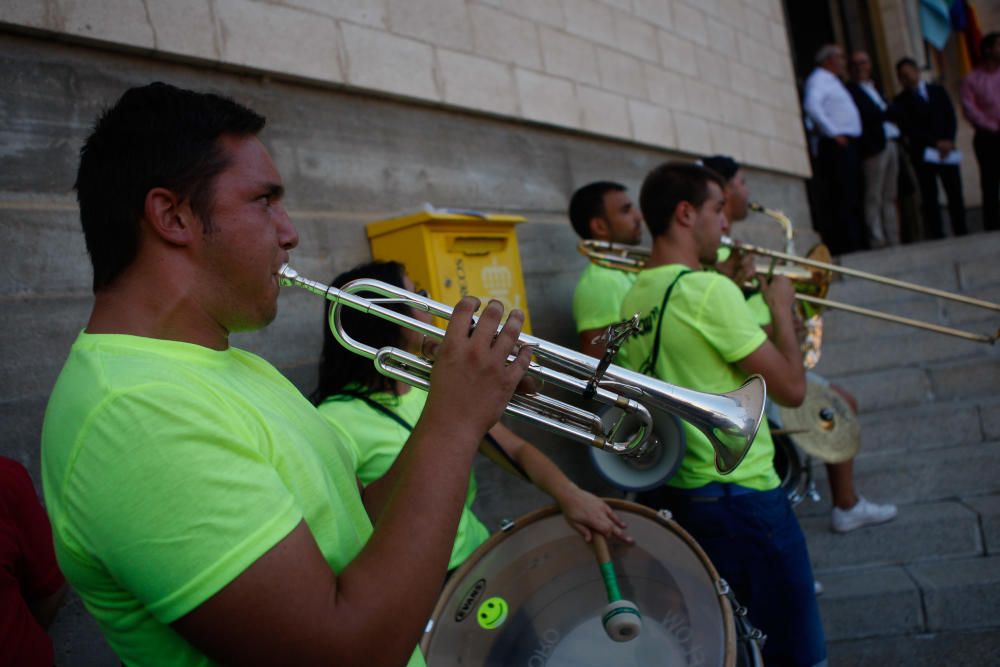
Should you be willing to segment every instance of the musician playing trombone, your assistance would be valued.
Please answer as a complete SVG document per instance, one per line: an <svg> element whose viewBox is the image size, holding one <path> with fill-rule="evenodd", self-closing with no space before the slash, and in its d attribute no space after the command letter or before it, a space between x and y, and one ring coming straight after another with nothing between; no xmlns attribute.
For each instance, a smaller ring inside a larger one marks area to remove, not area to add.
<svg viewBox="0 0 1000 667"><path fill-rule="evenodd" d="M894 518L897 513L896 505L875 503L858 494L855 487L853 471L853 458L839 463L825 463L833 508L831 512L831 528L834 532L843 533L868 525L884 523ZM725 182L724 194L725 200L724 213L726 218L724 234L728 236L732 224L745 220L749 213L750 191L742 168L733 158L723 155L715 155L702 160L702 164L719 174ZM736 252L724 258L723 253L728 248L720 248L720 260L715 267L735 281L737 285L742 285L754 275L753 257ZM758 292L748 298L748 303L758 322L767 331L771 326L771 313ZM810 381L829 386L834 391L841 395L856 415L858 409L856 398L839 385L833 384L810 370L807 375ZM801 325L801 320L796 312L796 326Z"/></svg>
<svg viewBox="0 0 1000 667"><path fill-rule="evenodd" d="M628 195L626 186L610 181L597 181L581 187L572 195L569 206L569 216L572 226L581 239L593 239L631 246L639 245L642 235L642 215ZM572 308L581 352L599 358L604 354L606 343L601 337L610 325L619 321L619 310L622 299L635 281L635 274L590 263L583 271L574 292Z"/></svg>
<svg viewBox="0 0 1000 667"><path fill-rule="evenodd" d="M715 172L696 164L668 163L654 169L645 179L639 196L642 213L653 238L651 256L623 301L621 317L641 313L643 329L624 343L618 361L624 366L676 384L704 391L727 391L739 386L753 373L765 377L771 397L785 405L800 405L805 395L805 374L792 319L795 294L787 278L779 276L761 286L774 323L770 337L758 325L740 289L727 277L701 267L715 262L725 220L724 182ZM768 429L762 427L742 464L727 476L715 469L713 448L702 433L685 422L687 449L677 474L663 486L639 495L638 500L652 507L672 510L675 519L696 539L748 609L750 622L769 636L763 650L766 664L811 666L825 663L826 650L805 539L773 466L774 447Z"/></svg>
<svg viewBox="0 0 1000 667"><path fill-rule="evenodd" d="M85 239L94 270L94 303L88 323L74 344L49 401L42 438L43 480L59 564L123 663L133 665L275 664L424 665L416 646L439 593L465 496L472 462L483 434L496 422L526 370L531 348L516 343L524 315L514 309L498 334L504 307L491 300L470 334L477 299L466 297L458 304L436 358L426 406L399 458L383 479L360 489L349 452L338 444L338 434L298 390L264 359L230 346L229 333L263 328L277 315L278 273L299 238L283 206L283 181L258 135L266 119L231 100L156 83L128 91L100 117L82 150L76 185ZM319 446L336 451L320 458Z"/></svg>

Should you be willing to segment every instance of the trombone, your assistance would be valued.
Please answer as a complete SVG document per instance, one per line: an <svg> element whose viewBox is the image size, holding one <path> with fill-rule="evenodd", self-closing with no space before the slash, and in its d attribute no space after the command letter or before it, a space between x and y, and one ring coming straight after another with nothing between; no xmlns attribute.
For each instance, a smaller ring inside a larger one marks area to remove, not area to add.
<svg viewBox="0 0 1000 667"><path fill-rule="evenodd" d="M716 468L725 475L741 463L754 439L762 417L766 390L764 379L756 375L734 391L724 394L704 393L665 383L522 333L518 342L534 348L528 375L620 410L621 416L605 427L599 415L539 393L514 394L505 413L525 420L564 437L620 455L641 457L657 445L653 426L668 413L677 415L703 431L714 447ZM336 340L349 350L374 361L379 373L427 391L433 362L395 347L375 348L354 339L341 325L341 307L347 306L441 341L446 331L388 308L385 304L401 304L449 320L453 310L443 304L380 281L360 278L339 289L302 277L286 263L279 272L279 285L298 287L332 301L328 321ZM358 296L359 291L380 295L371 299ZM545 360L563 371L540 365Z"/></svg>
<svg viewBox="0 0 1000 667"><path fill-rule="evenodd" d="M1000 312L1000 304L841 266L814 258L797 256L736 241L724 235L721 240L722 245L736 251L745 252L814 269L813 271L787 266L769 267L765 265L757 267L757 275L786 275L795 284L796 300L823 308L831 308L957 337L972 341L993 344L1000 338L1000 328L994 335L980 334L827 299L825 296L832 274L837 273L961 303ZM648 260L650 250L597 240L589 239L579 241L578 251L599 266L627 271L640 271Z"/></svg>
<svg viewBox="0 0 1000 667"><path fill-rule="evenodd" d="M732 249L816 269L817 271L804 273L811 274L813 278L806 278L801 271L792 270L787 273L792 281L796 283L796 299L820 307L828 307L957 337L976 342L994 344L1000 336L1000 329L993 335L975 333L932 323L830 300L823 297L802 293L799 282L814 285L827 281L830 274L836 273L973 306L1000 312L1000 304L913 283L891 278L806 257L799 257L749 244L735 241L724 235L721 244ZM825 294L826 288L825 284L818 286L821 293Z"/></svg>

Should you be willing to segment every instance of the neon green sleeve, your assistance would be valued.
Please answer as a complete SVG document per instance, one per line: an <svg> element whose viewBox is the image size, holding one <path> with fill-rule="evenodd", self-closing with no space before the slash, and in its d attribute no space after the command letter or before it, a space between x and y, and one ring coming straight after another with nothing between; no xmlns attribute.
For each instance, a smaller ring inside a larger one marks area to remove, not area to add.
<svg viewBox="0 0 1000 667"><path fill-rule="evenodd" d="M636 274L612 269L608 269L594 265L588 265L581 277L574 292L573 303L573 315L577 332L603 328L620 321L619 313L624 297L634 283Z"/></svg>
<svg viewBox="0 0 1000 667"><path fill-rule="evenodd" d="M167 624L186 614L230 582L290 532L303 519L300 509L276 470L253 444L255 440L223 403L214 405L168 385L152 385L109 398L92 416L81 437L71 476L67 477L62 505L66 513L80 512L71 523L79 533L75 537L86 552L101 554L102 565L160 621ZM74 503L74 497L86 498L86 504Z"/></svg>

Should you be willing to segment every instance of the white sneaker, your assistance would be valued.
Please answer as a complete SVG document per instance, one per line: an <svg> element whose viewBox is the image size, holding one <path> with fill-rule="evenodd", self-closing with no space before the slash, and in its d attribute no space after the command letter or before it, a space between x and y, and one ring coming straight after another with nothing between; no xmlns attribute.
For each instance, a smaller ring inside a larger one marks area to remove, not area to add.
<svg viewBox="0 0 1000 667"><path fill-rule="evenodd" d="M832 531L840 533L845 533L866 525L880 524L889 521L897 515L897 507L892 504L879 504L873 503L864 498L859 496L859 500L854 507L844 510L834 507L832 514Z"/></svg>
<svg viewBox="0 0 1000 667"><path fill-rule="evenodd" d="M814 579L814 594L817 596L821 595L824 591L824 587L820 581Z"/></svg>

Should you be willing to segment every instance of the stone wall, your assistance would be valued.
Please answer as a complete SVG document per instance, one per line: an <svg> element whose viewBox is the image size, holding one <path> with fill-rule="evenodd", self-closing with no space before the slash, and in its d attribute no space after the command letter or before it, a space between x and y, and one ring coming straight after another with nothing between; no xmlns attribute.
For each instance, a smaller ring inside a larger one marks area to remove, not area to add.
<svg viewBox="0 0 1000 667"><path fill-rule="evenodd" d="M295 78L324 85L372 91L546 124L693 154L726 152L757 166L805 176L809 168L780 0L241 0L107 0L103 2L14 0L5 7L0 23L71 39L91 41L136 51Z"/></svg>

